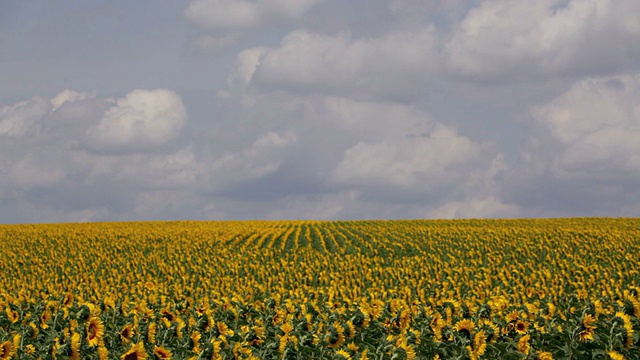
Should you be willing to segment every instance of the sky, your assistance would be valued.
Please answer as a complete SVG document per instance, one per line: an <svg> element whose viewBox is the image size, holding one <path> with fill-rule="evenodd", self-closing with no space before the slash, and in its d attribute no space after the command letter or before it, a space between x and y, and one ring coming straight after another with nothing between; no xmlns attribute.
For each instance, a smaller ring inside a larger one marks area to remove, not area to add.
<svg viewBox="0 0 640 360"><path fill-rule="evenodd" d="M0 223L25 223L143 220L498 218L604 216L639 217L640 211L640 0L550 0L528 1L496 0L144 0L132 1L80 0L1 0L0 5Z"/></svg>

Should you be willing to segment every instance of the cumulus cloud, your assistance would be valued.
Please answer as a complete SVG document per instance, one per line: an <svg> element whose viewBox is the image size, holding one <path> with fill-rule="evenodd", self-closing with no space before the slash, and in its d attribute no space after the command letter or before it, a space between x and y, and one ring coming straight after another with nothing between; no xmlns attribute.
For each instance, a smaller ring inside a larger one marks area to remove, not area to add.
<svg viewBox="0 0 640 360"><path fill-rule="evenodd" d="M95 151L114 152L126 152L132 150L152 150L162 146L174 139L185 124L187 119L186 110L179 95L171 91L163 89L155 90L134 90L122 98L115 101L113 106L109 108L100 121L94 126L87 130L87 146Z"/></svg>
<svg viewBox="0 0 640 360"><path fill-rule="evenodd" d="M39 131L39 121L44 115L50 111L51 105L44 99L40 97L34 97L33 99L0 108L0 135L10 137L19 137L28 135L32 135Z"/></svg>
<svg viewBox="0 0 640 360"><path fill-rule="evenodd" d="M53 106L52 111L56 111L57 110L66 103L72 103L93 98L97 95L95 93L79 92L67 89L65 89L50 100L51 105Z"/></svg>
<svg viewBox="0 0 640 360"><path fill-rule="evenodd" d="M637 15L640 11L640 3L634 0L591 0L587 1L577 0L566 1L552 0L516 2L503 0L483 1L468 13L455 28L446 49L450 71L458 77L487 82L503 82L516 80L540 80L555 76L609 75L632 69L637 69L640 62L640 19Z"/></svg>
<svg viewBox="0 0 640 360"><path fill-rule="evenodd" d="M266 22L282 19L295 19L300 17L306 13L311 7L321 2L321 0L259 0L255 1L243 0L192 0L184 11L184 13L187 19L205 28L215 30L232 30L245 29L258 26Z"/></svg>
<svg viewBox="0 0 640 360"><path fill-rule="evenodd" d="M429 187L446 184L455 179L459 168L475 160L480 150L479 146L466 137L460 136L451 128L439 124L431 133L408 138L397 138L375 143L360 142L347 150L344 155L344 159L335 170L335 181L342 183L383 185L405 187L415 186L419 183L421 187Z"/></svg>
<svg viewBox="0 0 640 360"><path fill-rule="evenodd" d="M169 218L376 218L619 215L640 215L639 130L640 4L632 0L543 0L534 2L435 0L372 0L365 3L312 0L191 0L156 18L166 20L182 10L183 23L163 24L173 36L132 36L114 52L106 48L103 55L143 48L139 42L152 40L165 49L149 67L153 70L175 69L182 76L141 77L128 56L77 57L85 45L20 48L22 36L9 43L8 75L29 80L8 84L3 98L25 98L0 107L0 217L13 221L103 220ZM204 52L177 54L183 35L195 30L199 37L192 43ZM96 92L67 89L51 96L51 87L62 82L71 86L89 87L116 94L108 99ZM63 63L62 72L41 72L35 65ZM49 44L48 38L22 27L36 43ZM76 53L61 55L73 47Z"/></svg>
<svg viewBox="0 0 640 360"><path fill-rule="evenodd" d="M631 172L640 176L640 112L640 74L601 79L589 79L578 82L565 93L549 103L533 108L531 114L534 119L547 127L555 139L564 146L564 151L559 154L559 166L566 171L593 172L613 171L620 172Z"/></svg>
<svg viewBox="0 0 640 360"><path fill-rule="evenodd" d="M5 203L17 201L15 213L7 216L17 222L35 208L41 209L32 213L41 216L38 221L81 221L111 217L118 213L138 217L134 205L138 196L148 197L147 192L155 193L193 186L206 166L199 162L191 147L177 144L172 148L154 152L140 150L157 150L171 142L186 122L186 112L179 96L168 90L135 90L119 100L100 98L94 93L84 93L67 89L50 98L36 97L0 109L0 151L3 155L0 159L0 199Z"/></svg>
<svg viewBox="0 0 640 360"><path fill-rule="evenodd" d="M222 188L244 182L263 177L274 172L279 169L282 165L286 156L287 150L297 142L296 135L290 131L281 134L274 132L269 132L256 139L250 146L245 148L238 152L227 153L215 161L213 165L213 171L223 176L214 178L217 187Z"/></svg>
<svg viewBox="0 0 640 360"><path fill-rule="evenodd" d="M323 158L332 160L319 164L326 174L324 181L329 188L356 192L358 201L373 201L387 204L406 201L424 201L423 209L432 208L448 197L488 196L495 191L496 179L507 169L502 155L496 152L492 144L479 142L458 133L454 127L439 122L415 106L393 102L358 101L346 98L325 97L320 101L307 100L311 103L302 118L313 126L323 126L326 133L313 132L313 139L302 140L306 146L322 154ZM317 147L312 144L319 143Z"/></svg>
<svg viewBox="0 0 640 360"><path fill-rule="evenodd" d="M299 20L312 8L324 0L192 0L184 10L184 15L186 19L200 27L204 32L195 40L195 45L202 50L219 51L235 43L249 31L270 25L280 25L284 22Z"/></svg>
<svg viewBox="0 0 640 360"><path fill-rule="evenodd" d="M640 76L636 74L594 79L587 79L576 82L571 88L551 101L531 108L530 115L536 126L523 150L519 165L513 168L505 184L504 198L519 204L531 216L636 216L640 211L639 201L640 197L640 148Z"/></svg>
<svg viewBox="0 0 640 360"><path fill-rule="evenodd" d="M352 37L348 32L335 35L325 35L303 30L297 30L288 34L283 38L279 47L273 48L260 47L246 50L238 55L236 71L230 75L229 83L250 84L266 90L273 89L295 91L314 91L323 93L340 94L399 94L414 85L416 78L421 78L435 63L434 47L436 39L435 28L426 27L410 33L392 32L381 37L360 39Z"/></svg>

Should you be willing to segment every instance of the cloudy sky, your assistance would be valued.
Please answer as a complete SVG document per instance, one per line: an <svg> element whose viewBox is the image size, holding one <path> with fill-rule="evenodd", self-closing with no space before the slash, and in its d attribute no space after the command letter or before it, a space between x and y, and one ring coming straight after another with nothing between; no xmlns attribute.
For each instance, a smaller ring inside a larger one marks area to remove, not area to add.
<svg viewBox="0 0 640 360"><path fill-rule="evenodd" d="M640 216L640 4L638 0L551 0L529 1L495 0L217 0L61 1L1 0L0 5L0 219L1 223L174 219L307 219L623 216Z"/></svg>

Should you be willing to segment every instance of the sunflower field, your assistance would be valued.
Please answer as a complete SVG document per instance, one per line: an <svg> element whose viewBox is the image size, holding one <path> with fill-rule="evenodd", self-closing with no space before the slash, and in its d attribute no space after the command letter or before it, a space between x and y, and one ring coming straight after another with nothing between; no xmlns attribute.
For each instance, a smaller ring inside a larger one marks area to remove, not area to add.
<svg viewBox="0 0 640 360"><path fill-rule="evenodd" d="M338 221L147 222L27 225L0 225L0 359L390 359L640 359L640 219L586 219Z"/></svg>

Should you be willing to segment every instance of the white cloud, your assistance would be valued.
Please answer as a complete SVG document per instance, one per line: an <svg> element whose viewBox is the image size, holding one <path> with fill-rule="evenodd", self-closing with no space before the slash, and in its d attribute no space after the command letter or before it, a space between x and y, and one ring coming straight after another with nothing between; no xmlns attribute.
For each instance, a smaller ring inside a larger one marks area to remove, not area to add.
<svg viewBox="0 0 640 360"><path fill-rule="evenodd" d="M95 93L77 92L69 89L65 89L49 101L53 107L52 111L56 111L63 105L66 103L71 103L93 98L97 95Z"/></svg>
<svg viewBox="0 0 640 360"><path fill-rule="evenodd" d="M323 113L319 116L327 116L326 121L332 121L338 128L355 133L359 139L369 142L376 142L391 138L398 138L423 136L433 130L435 123L428 115L412 106L386 101L355 101L350 99L330 96L323 99L322 103Z"/></svg>
<svg viewBox="0 0 640 360"><path fill-rule="evenodd" d="M158 147L171 141L186 121L186 112L178 95L168 90L141 91L137 90L118 100L97 98L95 94L65 90L49 99L37 97L30 100L3 107L0 111L0 137L4 137L0 144L0 198L4 202L19 201L15 206L16 212L9 215L16 221L78 221L127 217L150 218L136 212L135 201L151 202L151 194L161 195L191 188L206 174L207 166L200 161L191 147L175 145L168 149ZM93 139L92 145L99 148L100 152L90 151L81 142ZM141 146L154 151L140 152ZM175 208L184 209L185 203Z"/></svg>
<svg viewBox="0 0 640 360"><path fill-rule="evenodd" d="M187 19L207 29L219 31L240 30L259 26L265 23L281 19L296 19L301 17L312 7L321 2L321 0L259 0L255 1L243 0L192 0L184 11L184 13Z"/></svg>
<svg viewBox="0 0 640 360"><path fill-rule="evenodd" d="M187 121L187 116L185 108L179 95L169 90L159 89L155 90L135 90L126 95L126 97L116 100L114 105L108 109L101 120L94 126L87 131L87 146L95 151L118 152L136 150L149 150L161 147L176 137Z"/></svg>
<svg viewBox="0 0 640 360"><path fill-rule="evenodd" d="M237 62L237 68L229 79L241 79L243 84L250 84L266 89L298 91L313 91L336 94L347 93L371 94L400 93L416 83L437 62L434 50L436 36L434 27L426 27L410 33L400 32L392 32L380 37L374 38L355 39L348 33L333 35L323 35L304 30L293 31L283 38L279 47L273 48L256 48L240 53Z"/></svg>
<svg viewBox="0 0 640 360"><path fill-rule="evenodd" d="M9 171L10 184L15 187L28 189L54 186L62 181L66 176L64 169L50 163L43 163L37 160L35 156L31 154L27 154L24 158L19 159L12 164Z"/></svg>
<svg viewBox="0 0 640 360"><path fill-rule="evenodd" d="M523 147L519 163L511 168L502 185L502 200L519 205L524 216L637 216L640 212L640 112L640 75L636 74L578 81L564 93L541 105L530 107L530 116L533 121L528 141Z"/></svg>
<svg viewBox="0 0 640 360"><path fill-rule="evenodd" d="M374 143L360 142L346 151L344 155L344 159L335 170L334 179L337 183L356 184L368 184L389 186L426 188L444 185L452 181L460 182L460 170L466 171L471 162L475 160L480 151L480 146L467 138L456 134L455 129L440 125L426 136L417 136L410 138L396 138Z"/></svg>
<svg viewBox="0 0 640 360"><path fill-rule="evenodd" d="M259 178L274 172L283 164L284 158L289 147L293 146L297 141L295 134L291 132L286 132L282 134L272 132L268 132L258 138L248 147L238 152L226 154L213 163L213 170L221 177L214 179L219 187L224 187L236 183Z"/></svg>
<svg viewBox="0 0 640 360"><path fill-rule="evenodd" d="M261 58L268 48L257 47L241 51L237 56L234 71L230 73L227 79L227 85L232 88L248 86L257 68L260 64Z"/></svg>
<svg viewBox="0 0 640 360"><path fill-rule="evenodd" d="M44 99L40 97L35 97L30 100L7 106L0 108L0 136L19 137L21 136L32 135L38 132L39 128L39 123L43 116L49 112L51 108L50 104Z"/></svg>
<svg viewBox="0 0 640 360"><path fill-rule="evenodd" d="M599 75L613 74L638 67L640 60L640 2L633 0L576 0L566 1L556 0L524 1L493 0L482 2L478 7L470 10L454 30L451 38L446 47L451 71L457 76L489 82L511 82L517 79L521 80L544 79L554 76Z"/></svg>
<svg viewBox="0 0 640 360"><path fill-rule="evenodd" d="M491 196L496 193L497 180L507 169L503 156L495 151L490 144L480 143L458 133L455 128L435 121L428 115L410 106L394 103L359 102L340 98L327 98L325 102L325 111L318 114L331 120L340 131L351 135L351 143L347 141L341 156L330 172L329 183L339 188L357 191L362 201L369 201L393 203L429 199L421 209L416 208L409 214L416 216L427 208L433 208L450 197L472 199L481 196Z"/></svg>
<svg viewBox="0 0 640 360"><path fill-rule="evenodd" d="M425 218L455 219L456 218L514 218L520 216L519 207L516 205L503 203L501 200L493 196L490 196L486 198L473 199L465 199L465 201L459 201L449 202L425 213Z"/></svg>
<svg viewBox="0 0 640 360"><path fill-rule="evenodd" d="M564 94L547 104L533 108L531 112L533 118L547 127L552 135L562 145L563 150L558 156L559 166L564 170L582 173L610 171L640 173L640 74L596 80L584 80L577 83Z"/></svg>

